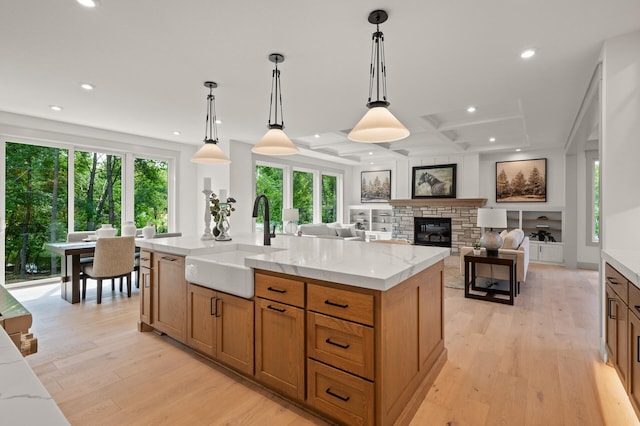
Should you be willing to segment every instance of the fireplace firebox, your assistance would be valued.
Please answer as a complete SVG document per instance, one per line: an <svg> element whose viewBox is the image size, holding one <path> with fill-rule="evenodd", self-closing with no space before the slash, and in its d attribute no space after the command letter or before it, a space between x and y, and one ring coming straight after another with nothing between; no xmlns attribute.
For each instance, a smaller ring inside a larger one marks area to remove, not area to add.
<svg viewBox="0 0 640 426"><path fill-rule="evenodd" d="M451 218L431 217L414 217L414 244L419 245L446 247L452 248Z"/></svg>

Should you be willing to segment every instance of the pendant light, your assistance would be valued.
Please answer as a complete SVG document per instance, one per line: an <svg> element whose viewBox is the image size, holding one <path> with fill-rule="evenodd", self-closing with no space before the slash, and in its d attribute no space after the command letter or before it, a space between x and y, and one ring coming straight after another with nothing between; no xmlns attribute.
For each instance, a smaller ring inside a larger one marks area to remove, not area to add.
<svg viewBox="0 0 640 426"><path fill-rule="evenodd" d="M284 55L276 53L269 54L269 60L275 63L275 67L272 73L272 83L268 126L269 130L252 149L252 152L265 155L288 155L297 154L299 150L283 131L284 127L282 108L282 102L280 76L280 71L277 64L284 62ZM280 124L278 121L278 114L280 114ZM272 123L272 111L274 119Z"/></svg>
<svg viewBox="0 0 640 426"><path fill-rule="evenodd" d="M400 140L409 136L410 132L387 108L391 104L387 101L386 84L386 68L384 52L384 35L379 29L379 24L383 23L389 18L385 10L375 10L368 16L368 22L376 25L376 30L373 34L371 56L369 95L367 106L369 110L348 135L348 139L357 142L373 143L390 142ZM372 100L374 87L376 99ZM382 99L379 97L382 90Z"/></svg>
<svg viewBox="0 0 640 426"><path fill-rule="evenodd" d="M205 132L204 145L192 156L191 161L196 163L207 164L226 164L231 162L218 145L218 141L216 121L215 100L212 89L217 87L217 83L209 81L203 83L210 91L207 97L207 112L205 126Z"/></svg>

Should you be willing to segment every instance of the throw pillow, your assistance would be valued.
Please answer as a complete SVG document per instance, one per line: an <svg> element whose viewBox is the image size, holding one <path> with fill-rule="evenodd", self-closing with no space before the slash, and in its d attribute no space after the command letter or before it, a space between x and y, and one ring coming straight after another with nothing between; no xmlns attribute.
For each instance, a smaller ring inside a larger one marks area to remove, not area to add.
<svg viewBox="0 0 640 426"><path fill-rule="evenodd" d="M503 242L506 237L508 233L508 230L506 229L504 230L499 234L503 240Z"/></svg>
<svg viewBox="0 0 640 426"><path fill-rule="evenodd" d="M514 229L508 233L504 240L502 248L509 249L518 249L518 248L524 239L524 232L520 229Z"/></svg>
<svg viewBox="0 0 640 426"><path fill-rule="evenodd" d="M350 228L336 228L337 234L338 236L343 238L347 237L351 237L353 236Z"/></svg>

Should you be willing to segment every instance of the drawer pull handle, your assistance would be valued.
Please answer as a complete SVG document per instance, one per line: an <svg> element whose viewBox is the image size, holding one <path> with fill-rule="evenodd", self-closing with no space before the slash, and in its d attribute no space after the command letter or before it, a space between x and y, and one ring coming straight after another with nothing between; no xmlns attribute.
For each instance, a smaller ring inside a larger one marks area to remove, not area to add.
<svg viewBox="0 0 640 426"><path fill-rule="evenodd" d="M162 257L163 260L169 261L173 262L177 260L177 258L167 257Z"/></svg>
<svg viewBox="0 0 640 426"><path fill-rule="evenodd" d="M268 287L268 291L276 292L277 293L284 294L288 291L287 290L283 290L271 287Z"/></svg>
<svg viewBox="0 0 640 426"><path fill-rule="evenodd" d="M337 307L345 309L348 308L349 305L347 304L340 304L333 302L332 302L329 300L325 300L325 302L324 303L328 305Z"/></svg>
<svg viewBox="0 0 640 426"><path fill-rule="evenodd" d="M143 261L149 261L150 259L145 257L141 257L140 260Z"/></svg>
<svg viewBox="0 0 640 426"><path fill-rule="evenodd" d="M637 310L636 311L640 312L640 306L636 305L633 307Z"/></svg>
<svg viewBox="0 0 640 426"><path fill-rule="evenodd" d="M210 297L210 315L212 316L216 316L216 311L215 313L214 310L214 301L216 301L215 304L216 310L217 312L217 298L213 297Z"/></svg>
<svg viewBox="0 0 640 426"><path fill-rule="evenodd" d="M348 344L343 344L332 341L330 338L328 338L324 341L328 344L330 344L339 347L343 349L347 349L351 346Z"/></svg>
<svg viewBox="0 0 640 426"><path fill-rule="evenodd" d="M616 318L612 313L613 309L612 310L611 302L613 302L616 300L613 298L609 298L608 301L608 317L613 320L617 319Z"/></svg>
<svg viewBox="0 0 640 426"><path fill-rule="evenodd" d="M615 277L607 277L607 281L611 283L611 284L618 285L619 283Z"/></svg>
<svg viewBox="0 0 640 426"><path fill-rule="evenodd" d="M286 309L282 308L278 308L271 305L268 305L267 308L282 313L286 312Z"/></svg>
<svg viewBox="0 0 640 426"><path fill-rule="evenodd" d="M333 392L330 388L327 388L325 392L328 394L345 402L349 401L350 397L349 396L345 397L342 396Z"/></svg>
<svg viewBox="0 0 640 426"><path fill-rule="evenodd" d="M638 336L637 337L636 355L637 360L636 358L636 360L639 364L640 362L640 335Z"/></svg>

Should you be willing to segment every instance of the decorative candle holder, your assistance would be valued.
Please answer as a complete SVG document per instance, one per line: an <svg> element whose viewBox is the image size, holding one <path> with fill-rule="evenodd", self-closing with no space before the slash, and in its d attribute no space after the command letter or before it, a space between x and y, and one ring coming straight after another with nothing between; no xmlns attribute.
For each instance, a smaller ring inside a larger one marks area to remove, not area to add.
<svg viewBox="0 0 640 426"><path fill-rule="evenodd" d="M201 236L201 240L213 240L214 238L211 229L210 199L213 193L213 191L209 189L205 189L201 192L205 195L205 212L204 217L205 227L203 235Z"/></svg>

